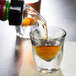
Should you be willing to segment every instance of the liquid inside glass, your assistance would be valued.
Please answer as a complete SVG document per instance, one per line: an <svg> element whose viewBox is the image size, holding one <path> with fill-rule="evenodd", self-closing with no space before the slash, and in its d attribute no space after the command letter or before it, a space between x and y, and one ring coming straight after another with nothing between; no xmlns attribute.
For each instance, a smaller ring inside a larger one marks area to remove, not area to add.
<svg viewBox="0 0 76 76"><path fill-rule="evenodd" d="M57 46L34 46L36 54L41 58L45 60L46 61L50 61L57 56L58 52L59 53L62 46L62 44L61 44Z"/></svg>

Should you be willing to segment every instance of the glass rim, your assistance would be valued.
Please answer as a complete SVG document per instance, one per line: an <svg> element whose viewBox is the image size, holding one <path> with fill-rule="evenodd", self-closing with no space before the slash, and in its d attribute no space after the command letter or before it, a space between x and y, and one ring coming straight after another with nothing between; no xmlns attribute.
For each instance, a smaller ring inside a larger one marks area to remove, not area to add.
<svg viewBox="0 0 76 76"><path fill-rule="evenodd" d="M63 33L60 37L53 38L55 39L49 39L52 40L65 37L66 35L66 31L61 27L55 26L51 26L48 28L53 28L51 27L60 29L64 32ZM33 28L30 32L30 40L31 38L31 37L37 40L41 40L43 38L39 38L35 37L36 36L32 34L35 30L39 28L40 27L37 27ZM46 39L46 38L45 37L45 39Z"/></svg>

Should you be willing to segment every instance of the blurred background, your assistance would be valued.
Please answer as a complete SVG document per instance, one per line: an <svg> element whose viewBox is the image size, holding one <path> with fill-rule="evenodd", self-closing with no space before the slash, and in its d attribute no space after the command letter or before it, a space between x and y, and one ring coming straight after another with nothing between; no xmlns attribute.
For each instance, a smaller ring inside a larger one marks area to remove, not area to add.
<svg viewBox="0 0 76 76"><path fill-rule="evenodd" d="M57 26L61 27L65 29L67 33L66 40L69 41L76 41L76 33L75 35L76 29L76 0L41 0L41 3L40 14L46 19L48 27L49 26ZM9 30L7 29L11 28L11 31L12 29L14 33L14 27L10 26L12 27L9 27L8 23L6 21L5 23L0 21L1 26L0 27L0 33L1 37L3 34L5 37L5 34L6 36L5 31L8 32L5 30ZM13 34L11 32L7 33L10 34L10 33ZM27 0L24 1L27 2Z"/></svg>
<svg viewBox="0 0 76 76"><path fill-rule="evenodd" d="M41 5L41 15L46 19L48 26L57 26L62 27L66 30L67 34L66 40L71 41L76 41L76 33L75 35L76 29L76 0L42 0Z"/></svg>

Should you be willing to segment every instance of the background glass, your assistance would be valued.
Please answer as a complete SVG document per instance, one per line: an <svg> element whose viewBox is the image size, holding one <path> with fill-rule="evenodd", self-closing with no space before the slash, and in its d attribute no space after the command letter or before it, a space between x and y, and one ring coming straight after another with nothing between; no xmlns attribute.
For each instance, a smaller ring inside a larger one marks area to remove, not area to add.
<svg viewBox="0 0 76 76"><path fill-rule="evenodd" d="M41 24L42 25L45 24L46 22L44 19L40 14L39 12L40 12L40 4L41 4L41 0L25 0L25 3L23 8L23 13L22 13L22 23L21 26L18 27L17 25L16 30L18 36L22 37L23 38L29 39L30 38L29 33L32 28L37 27ZM28 5L30 5L29 7ZM30 6L32 6L31 8ZM34 7L32 8L32 7ZM27 5L28 4L28 5ZM34 8L34 9L33 9Z"/></svg>
<svg viewBox="0 0 76 76"><path fill-rule="evenodd" d="M58 70L60 66L62 60L63 54L64 38L65 40L66 33L62 28L56 27L51 27L53 26L49 27L48 25L47 30L48 30L47 33L48 34L48 38L46 38L44 29L39 27L35 28L30 32L30 36L32 44L33 53L36 64L37 70L45 73L50 73Z"/></svg>

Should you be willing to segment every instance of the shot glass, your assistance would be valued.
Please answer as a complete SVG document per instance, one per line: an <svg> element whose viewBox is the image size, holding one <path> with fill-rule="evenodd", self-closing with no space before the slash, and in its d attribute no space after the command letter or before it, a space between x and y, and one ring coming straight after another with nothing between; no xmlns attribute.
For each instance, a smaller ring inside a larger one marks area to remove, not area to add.
<svg viewBox="0 0 76 76"><path fill-rule="evenodd" d="M39 27L32 29L30 33L30 37L32 45L34 59L36 64L37 70L44 73L51 73L57 71L60 67L62 61L63 55L63 50L64 42L66 34L66 31L63 29L59 27L53 26L49 26L48 28L47 26L47 30L45 35L45 30L44 29ZM46 37L46 33L47 35L49 37Z"/></svg>

